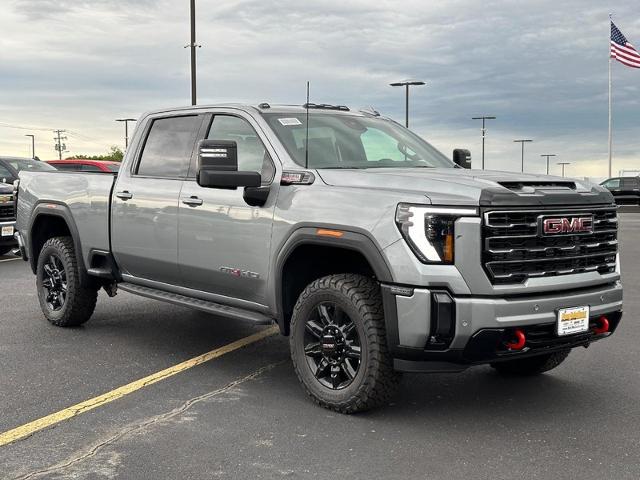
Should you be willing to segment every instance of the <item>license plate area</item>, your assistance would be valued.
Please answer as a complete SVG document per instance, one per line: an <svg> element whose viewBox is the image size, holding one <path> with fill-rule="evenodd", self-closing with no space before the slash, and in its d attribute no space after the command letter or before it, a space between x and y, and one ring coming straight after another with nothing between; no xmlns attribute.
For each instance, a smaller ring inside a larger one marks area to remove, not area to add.
<svg viewBox="0 0 640 480"><path fill-rule="evenodd" d="M2 226L0 235L4 237L7 236L13 236L14 232L14 227L12 226Z"/></svg>
<svg viewBox="0 0 640 480"><path fill-rule="evenodd" d="M557 323L557 328L556 332L558 336L564 336L588 331L589 327L589 306L582 306L578 307L574 307L561 309L558 310Z"/></svg>

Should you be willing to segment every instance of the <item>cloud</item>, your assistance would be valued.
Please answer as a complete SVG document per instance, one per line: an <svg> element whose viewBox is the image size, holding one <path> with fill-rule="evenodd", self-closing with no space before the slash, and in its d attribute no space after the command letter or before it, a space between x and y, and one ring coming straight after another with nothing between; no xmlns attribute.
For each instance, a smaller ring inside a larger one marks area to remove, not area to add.
<svg viewBox="0 0 640 480"><path fill-rule="evenodd" d="M356 106L373 105L388 116L403 119L403 91L389 87L388 82L410 77L424 79L429 85L412 90L411 115L413 128L449 155L453 147L471 147L475 160L480 158L480 125L470 117L485 113L499 117L488 125L487 166L518 170L521 152L512 139L526 137L536 140L525 148L533 171L544 165L540 153L554 153L572 163L571 172L606 175L607 119L608 10L597 0L538 1L530 2L451 0L446 2L382 1L198 0L198 85L201 104L225 101L303 103L306 79L311 81L312 100ZM0 11L3 47L0 51L0 109L6 122L74 130L95 139L95 144L74 139L67 142L74 153L100 153L106 144L122 143L121 126L113 121L116 117L137 115L148 109L189 103L188 51L182 48L189 42L188 3L165 0L120 1L116 0L23 0L4 3ZM640 71L614 64L616 168L631 168L638 163ZM616 19L629 39L640 39L640 19L633 21L634 3L627 1L618 4ZM0 147L4 153L27 154L28 148L21 131L1 128ZM38 145L52 157L52 141L45 136Z"/></svg>

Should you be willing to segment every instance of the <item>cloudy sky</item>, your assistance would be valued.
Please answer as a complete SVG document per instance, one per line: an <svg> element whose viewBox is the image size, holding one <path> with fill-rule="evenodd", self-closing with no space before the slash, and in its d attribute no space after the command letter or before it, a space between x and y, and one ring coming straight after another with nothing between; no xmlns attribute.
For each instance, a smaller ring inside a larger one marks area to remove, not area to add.
<svg viewBox="0 0 640 480"><path fill-rule="evenodd" d="M304 103L306 79L312 82L312 101L347 104L354 107L372 105L383 113L402 121L404 113L403 93L387 83L407 78L420 78L429 84L412 90L412 128L448 155L455 146L471 148L477 166L480 159L480 124L469 117L485 114L499 117L488 125L486 167L513 170L520 169L520 148L512 139L531 138L535 142L526 146L525 171L544 172L543 153L557 153L557 160L572 162L567 171L574 176L606 176L607 140L608 14L611 10L618 26L632 43L640 46L640 10L636 1L622 0L615 3L587 0L544 1L452 0L443 1L404 0L197 0L199 103L234 102ZM189 0L2 0L0 12L0 154L29 156L30 144L24 133L36 133L36 153L43 159L55 158L52 129L67 129L69 155L104 153L112 144L123 145L123 128L113 120L119 117L136 117L147 110L190 103L188 50L183 48L189 41ZM640 168L640 70L614 63L614 170Z"/></svg>

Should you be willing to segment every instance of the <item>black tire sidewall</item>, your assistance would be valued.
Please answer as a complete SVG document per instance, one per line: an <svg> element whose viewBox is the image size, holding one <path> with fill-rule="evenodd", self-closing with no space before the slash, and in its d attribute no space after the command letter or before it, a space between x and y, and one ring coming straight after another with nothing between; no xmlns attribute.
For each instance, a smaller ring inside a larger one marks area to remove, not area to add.
<svg viewBox="0 0 640 480"><path fill-rule="evenodd" d="M313 395L329 403L344 403L357 396L364 383L368 368L371 368L370 361L370 352L364 325L364 320L351 301L339 291L334 289L322 289L311 294L296 313L292 323L291 340L291 349L297 366L298 373L302 378L303 382ZM330 302L334 303L345 312L354 323L360 340L361 352L360 364L355 379L346 387L339 390L333 390L323 385L316 379L307 362L307 358L304 352L304 341L306 322L318 305L324 302Z"/></svg>

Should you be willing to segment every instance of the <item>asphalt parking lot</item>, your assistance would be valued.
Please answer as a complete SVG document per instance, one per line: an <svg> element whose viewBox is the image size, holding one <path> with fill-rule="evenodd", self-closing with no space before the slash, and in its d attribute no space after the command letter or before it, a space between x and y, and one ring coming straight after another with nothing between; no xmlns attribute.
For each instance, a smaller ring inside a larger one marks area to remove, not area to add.
<svg viewBox="0 0 640 480"><path fill-rule="evenodd" d="M147 479L261 478L478 479L528 478L547 479L640 479L640 347L639 303L636 293L640 279L640 214L622 214L620 235L625 298L625 316L617 333L610 339L573 352L564 365L544 376L522 379L499 376L488 367L478 367L459 374L405 375L396 400L386 408L353 416L335 414L312 404L299 386L289 360L286 339L269 336L92 409L0 447L0 478ZM40 313L31 272L23 261L0 256L0 434L266 329L233 322L123 293L111 300L101 293L94 318L82 328L66 330L50 326Z"/></svg>

